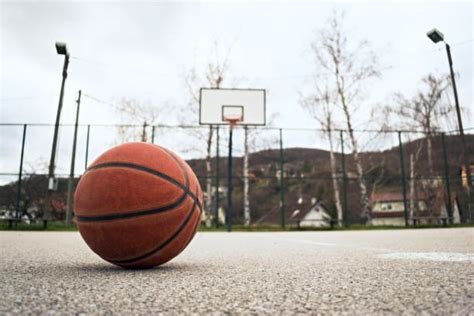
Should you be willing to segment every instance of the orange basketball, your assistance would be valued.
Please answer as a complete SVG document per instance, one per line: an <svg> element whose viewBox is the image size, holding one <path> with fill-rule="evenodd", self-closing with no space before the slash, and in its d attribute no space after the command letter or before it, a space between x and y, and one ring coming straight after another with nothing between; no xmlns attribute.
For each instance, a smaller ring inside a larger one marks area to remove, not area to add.
<svg viewBox="0 0 474 316"><path fill-rule="evenodd" d="M83 239L92 250L106 261L125 268L148 268L165 263L179 254L193 238L200 222L202 207L202 192L197 178L185 161L167 149L147 143L128 143L112 148L104 153L92 163L79 181L74 198L75 219Z"/></svg>

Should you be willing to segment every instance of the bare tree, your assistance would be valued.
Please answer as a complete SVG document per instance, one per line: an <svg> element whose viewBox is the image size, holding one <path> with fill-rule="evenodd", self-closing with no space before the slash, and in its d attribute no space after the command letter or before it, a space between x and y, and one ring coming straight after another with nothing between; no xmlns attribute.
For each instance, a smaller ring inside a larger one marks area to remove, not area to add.
<svg viewBox="0 0 474 316"><path fill-rule="evenodd" d="M317 79L314 82L314 87L315 91L311 94L304 96L300 99L300 105L318 122L322 129L324 137L326 138L329 144L329 149L331 173L334 198L337 214L337 218L339 225L342 225L342 210L338 180L334 147L333 134L335 126L334 125L333 114L335 110L337 100L337 96L333 93L331 94L327 86L323 89L318 86Z"/></svg>
<svg viewBox="0 0 474 316"><path fill-rule="evenodd" d="M215 42L213 55L208 61L203 71L199 71L196 67L191 68L185 76L184 80L189 94L189 101L186 107L180 110L179 117L180 122L187 124L195 124L198 120L200 87L220 88L223 82L228 79L230 47L224 57L220 59L218 46ZM205 208L206 218L210 218L210 211L212 207L212 167L211 169L213 137L215 128L211 125L206 129L189 129L187 130L197 142L205 141L206 157L206 195Z"/></svg>
<svg viewBox="0 0 474 316"><path fill-rule="evenodd" d="M312 44L312 50L316 57L316 62L320 71L328 73L325 79L330 90L334 92L337 96L337 104L342 112L356 167L360 191L362 210L362 216L366 218L369 223L371 222L371 211L369 205L367 184L364 175L364 168L359 152L360 150L358 140L353 130L354 122L353 115L359 108L362 103L364 89L370 80L379 76L380 74L377 68L377 60L368 42L364 40L353 43L350 42L346 30L342 27L343 14L339 14L335 13L329 20L326 27L320 30L316 39Z"/></svg>
<svg viewBox="0 0 474 316"><path fill-rule="evenodd" d="M422 79L423 88L418 91L415 96L408 98L399 92L395 96L396 105L390 108L390 111L399 117L404 126L414 130L419 130L423 132L425 137L428 171L428 180L423 182L423 186L427 194L426 198L429 215L429 221L431 222L433 218L433 212L436 196L436 184L433 167L432 146L432 140L435 133L441 129L442 125L446 123L452 108L448 103L442 102L442 97L449 85L447 76L437 77L433 74L429 74ZM419 155L417 154L413 164L416 166Z"/></svg>
<svg viewBox="0 0 474 316"><path fill-rule="evenodd" d="M122 143L135 140L139 140L143 142L148 142L150 139L147 131L149 126L152 126L158 124L159 112L159 108L149 103L144 103L132 98L127 98L123 97L115 108L118 113L123 124L117 127L117 131L119 138L119 142ZM130 125L142 125L141 129Z"/></svg>

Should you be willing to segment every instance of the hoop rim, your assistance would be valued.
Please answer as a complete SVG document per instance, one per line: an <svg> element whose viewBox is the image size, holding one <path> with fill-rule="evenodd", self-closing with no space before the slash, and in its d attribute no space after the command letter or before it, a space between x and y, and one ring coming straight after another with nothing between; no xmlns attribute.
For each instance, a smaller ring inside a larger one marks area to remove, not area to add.
<svg viewBox="0 0 474 316"><path fill-rule="evenodd" d="M228 116L223 119L232 127L233 127L238 124L238 123L242 121L242 117L240 116Z"/></svg>

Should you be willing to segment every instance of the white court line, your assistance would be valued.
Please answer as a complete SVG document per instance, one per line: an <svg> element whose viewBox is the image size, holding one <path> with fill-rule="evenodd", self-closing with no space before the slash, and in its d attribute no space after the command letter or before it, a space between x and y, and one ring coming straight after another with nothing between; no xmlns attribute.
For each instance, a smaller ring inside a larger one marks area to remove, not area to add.
<svg viewBox="0 0 474 316"><path fill-rule="evenodd" d="M345 244L334 243L324 242L313 241L304 239L294 238L282 238L285 240L301 243L314 245L328 247L333 247L348 248L356 250L364 250L380 252L392 252L393 250L381 248L369 247L364 247Z"/></svg>
<svg viewBox="0 0 474 316"><path fill-rule="evenodd" d="M350 248L356 250L365 250L379 252L386 252L375 256L381 259L404 260L413 260L447 262L474 262L474 253L442 252L395 252L392 250L381 248L367 247L363 247L351 245L344 245L336 243L322 242L308 240L295 238L284 238L284 240L300 243L328 247Z"/></svg>
<svg viewBox="0 0 474 316"><path fill-rule="evenodd" d="M474 262L474 254L470 253L440 252L400 252L396 253L391 253L378 255L378 257L383 259L408 260L436 261L451 262Z"/></svg>

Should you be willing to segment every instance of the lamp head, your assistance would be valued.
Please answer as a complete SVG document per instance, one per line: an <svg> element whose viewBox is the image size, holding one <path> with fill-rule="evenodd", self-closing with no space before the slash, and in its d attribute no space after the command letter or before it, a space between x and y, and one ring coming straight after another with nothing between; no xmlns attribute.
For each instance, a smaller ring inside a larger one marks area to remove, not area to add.
<svg viewBox="0 0 474 316"><path fill-rule="evenodd" d="M55 43L56 49L58 54L67 56L69 53L66 44L62 42L57 42Z"/></svg>
<svg viewBox="0 0 474 316"><path fill-rule="evenodd" d="M440 31L435 28L427 32L427 36L435 43L437 43L441 41L444 41L444 35Z"/></svg>

